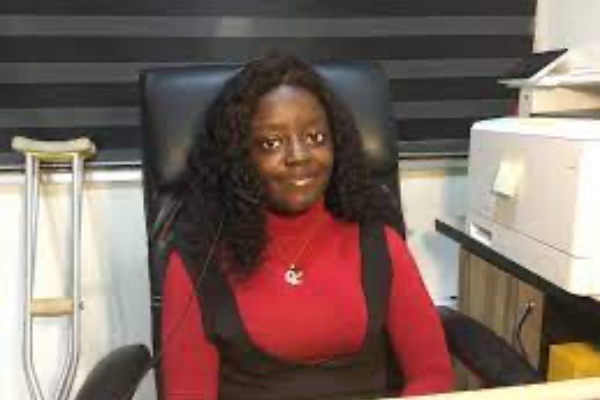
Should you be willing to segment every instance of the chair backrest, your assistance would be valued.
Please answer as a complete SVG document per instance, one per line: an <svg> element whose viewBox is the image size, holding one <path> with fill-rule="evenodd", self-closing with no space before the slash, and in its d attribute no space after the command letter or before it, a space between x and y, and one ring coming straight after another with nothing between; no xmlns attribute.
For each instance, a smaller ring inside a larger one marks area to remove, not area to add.
<svg viewBox="0 0 600 400"><path fill-rule="evenodd" d="M184 170L187 156L196 135L202 134L207 109L222 88L225 81L239 70L239 64L206 64L191 67L155 69L142 72L141 77L143 140L143 168L150 200L160 196L160 190L176 182ZM390 101L388 79L375 64L365 62L325 63L314 65L352 112L362 137L369 167L375 180L385 185L396 198L398 190L396 132ZM151 211L148 215L150 223L155 216Z"/></svg>
<svg viewBox="0 0 600 400"><path fill-rule="evenodd" d="M168 211L171 188L181 177L185 167L187 157L196 135L204 135L205 116L208 108L224 85L225 81L239 70L240 64L207 64L187 67L154 69L142 72L140 80L142 101L143 151L143 167L147 223L150 232L155 231L155 226L160 225L164 209ZM396 129L391 108L388 79L377 65L365 62L345 62L315 64L316 69L327 81L337 95L351 111L360 132L372 178L399 204L398 166L396 140ZM155 351L159 343L157 337L159 330L162 284L165 262L153 261L150 267L150 274L152 295ZM400 207L396 229L403 234L404 229Z"/></svg>

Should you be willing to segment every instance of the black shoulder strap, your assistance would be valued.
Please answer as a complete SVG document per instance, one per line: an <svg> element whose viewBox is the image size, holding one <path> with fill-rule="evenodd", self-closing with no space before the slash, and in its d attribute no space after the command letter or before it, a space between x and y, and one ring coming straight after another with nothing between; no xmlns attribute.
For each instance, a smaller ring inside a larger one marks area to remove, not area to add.
<svg viewBox="0 0 600 400"><path fill-rule="evenodd" d="M365 223L360 225L360 244L362 267L362 283L369 317L367 329L367 340L379 341L387 316L389 297L392 274L391 261L384 229L382 223ZM203 320L206 335L212 341L216 340L220 332L234 333L237 343L248 349L254 348L243 326L232 290L219 267L217 262L213 259L206 267L206 271L200 272L202 276L198 276L198 271L192 270L188 267L188 272L192 280L197 283L197 293L202 302ZM193 265L184 248L177 246L181 256L187 266Z"/></svg>
<svg viewBox="0 0 600 400"><path fill-rule="evenodd" d="M222 288L218 286L219 280L215 270L219 267L212 256L208 261L195 259L196 253L191 251L189 243L180 239L177 230L173 236L173 250L178 252L184 263L185 268L195 293L198 304L202 311L202 317L205 336L211 341L214 341L215 333L216 329L215 324L216 319L215 317L218 312L214 307L218 307L220 299L217 299L217 294L222 292ZM199 266L203 266L202 270Z"/></svg>
<svg viewBox="0 0 600 400"><path fill-rule="evenodd" d="M197 270L198 260L191 259L190 252L185 250L185 244L178 248L188 273L195 287L196 294L201 303L204 332L209 341L217 344L222 337L233 337L238 344L249 351L254 348L243 325L235 297L226 277L214 255L208 261L203 270Z"/></svg>
<svg viewBox="0 0 600 400"><path fill-rule="evenodd" d="M369 318L367 330L367 339L378 340L383 326L385 325L388 311L389 296L391 284L392 274L391 260L388 248L383 224L376 222L361 223L360 230L360 244L362 264L362 282L366 300Z"/></svg>
<svg viewBox="0 0 600 400"><path fill-rule="evenodd" d="M205 306L203 309L212 316L212 326L206 328L207 334L210 334L213 341L217 341L224 337L232 338L240 346L248 351L254 348L243 324L234 293L223 272L214 260L209 266L205 280L200 283L199 288L199 293Z"/></svg>

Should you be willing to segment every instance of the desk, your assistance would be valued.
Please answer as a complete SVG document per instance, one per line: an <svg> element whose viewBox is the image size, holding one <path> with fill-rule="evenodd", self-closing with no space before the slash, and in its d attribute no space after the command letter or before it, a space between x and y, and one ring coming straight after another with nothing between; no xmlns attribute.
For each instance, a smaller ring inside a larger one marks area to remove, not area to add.
<svg viewBox="0 0 600 400"><path fill-rule="evenodd" d="M528 270L510 259L475 240L465 233L463 228L464 224L459 220L436 220L436 230L444 235L460 244L459 287L459 310L482 322L516 346L522 341L528 360L546 375L548 364L549 346L553 344L576 341L586 341L600 343L600 302L590 298L573 295ZM527 303L536 303L526 320L520 321Z"/></svg>

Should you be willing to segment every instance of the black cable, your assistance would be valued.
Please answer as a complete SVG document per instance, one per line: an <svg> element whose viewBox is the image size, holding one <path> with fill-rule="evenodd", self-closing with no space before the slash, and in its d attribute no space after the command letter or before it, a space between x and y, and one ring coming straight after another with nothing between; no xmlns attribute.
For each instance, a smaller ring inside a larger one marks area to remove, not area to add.
<svg viewBox="0 0 600 400"><path fill-rule="evenodd" d="M117 398L119 400L125 400L134 394L142 380L146 375L146 374L157 366L161 360L167 344L181 328L186 317L191 308L191 304L196 300L196 294L199 288L199 286L206 273L211 259L212 259L216 245L220 237L224 221L224 218L221 218L205 259L200 273L194 284L194 290L187 298L183 313L171 331L166 334L159 353L153 356L144 369L136 383L125 393Z"/></svg>
<svg viewBox="0 0 600 400"><path fill-rule="evenodd" d="M513 331L513 344L517 347L517 351L524 357L527 358L528 354L524 347L521 336L522 330L525 322L532 312L535 307L535 303L529 300L525 305L524 309L521 315L518 319L514 330Z"/></svg>

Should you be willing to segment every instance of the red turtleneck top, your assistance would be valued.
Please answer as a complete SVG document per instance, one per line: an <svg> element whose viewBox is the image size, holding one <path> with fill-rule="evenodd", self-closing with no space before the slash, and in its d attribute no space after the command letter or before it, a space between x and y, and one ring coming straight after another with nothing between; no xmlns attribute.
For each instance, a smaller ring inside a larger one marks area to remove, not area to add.
<svg viewBox="0 0 600 400"><path fill-rule="evenodd" d="M366 307L361 285L359 225L335 220L320 202L303 215L291 218L269 214L267 220L268 244L261 264L253 276L245 281L230 281L245 327L254 343L263 351L294 362L312 362L352 353L359 349L364 338L367 318ZM453 387L453 375L440 321L406 245L393 229L385 228L393 272L387 324L394 352L405 376L405 385L400 395L405 396L450 391ZM164 392L167 400L199 399L214 400L218 398L219 374L219 357L217 349L204 336L201 305L196 300L191 280L180 257L174 252L170 258L165 280L162 327ZM293 261L303 272L302 283L296 287L285 281L285 272Z"/></svg>

